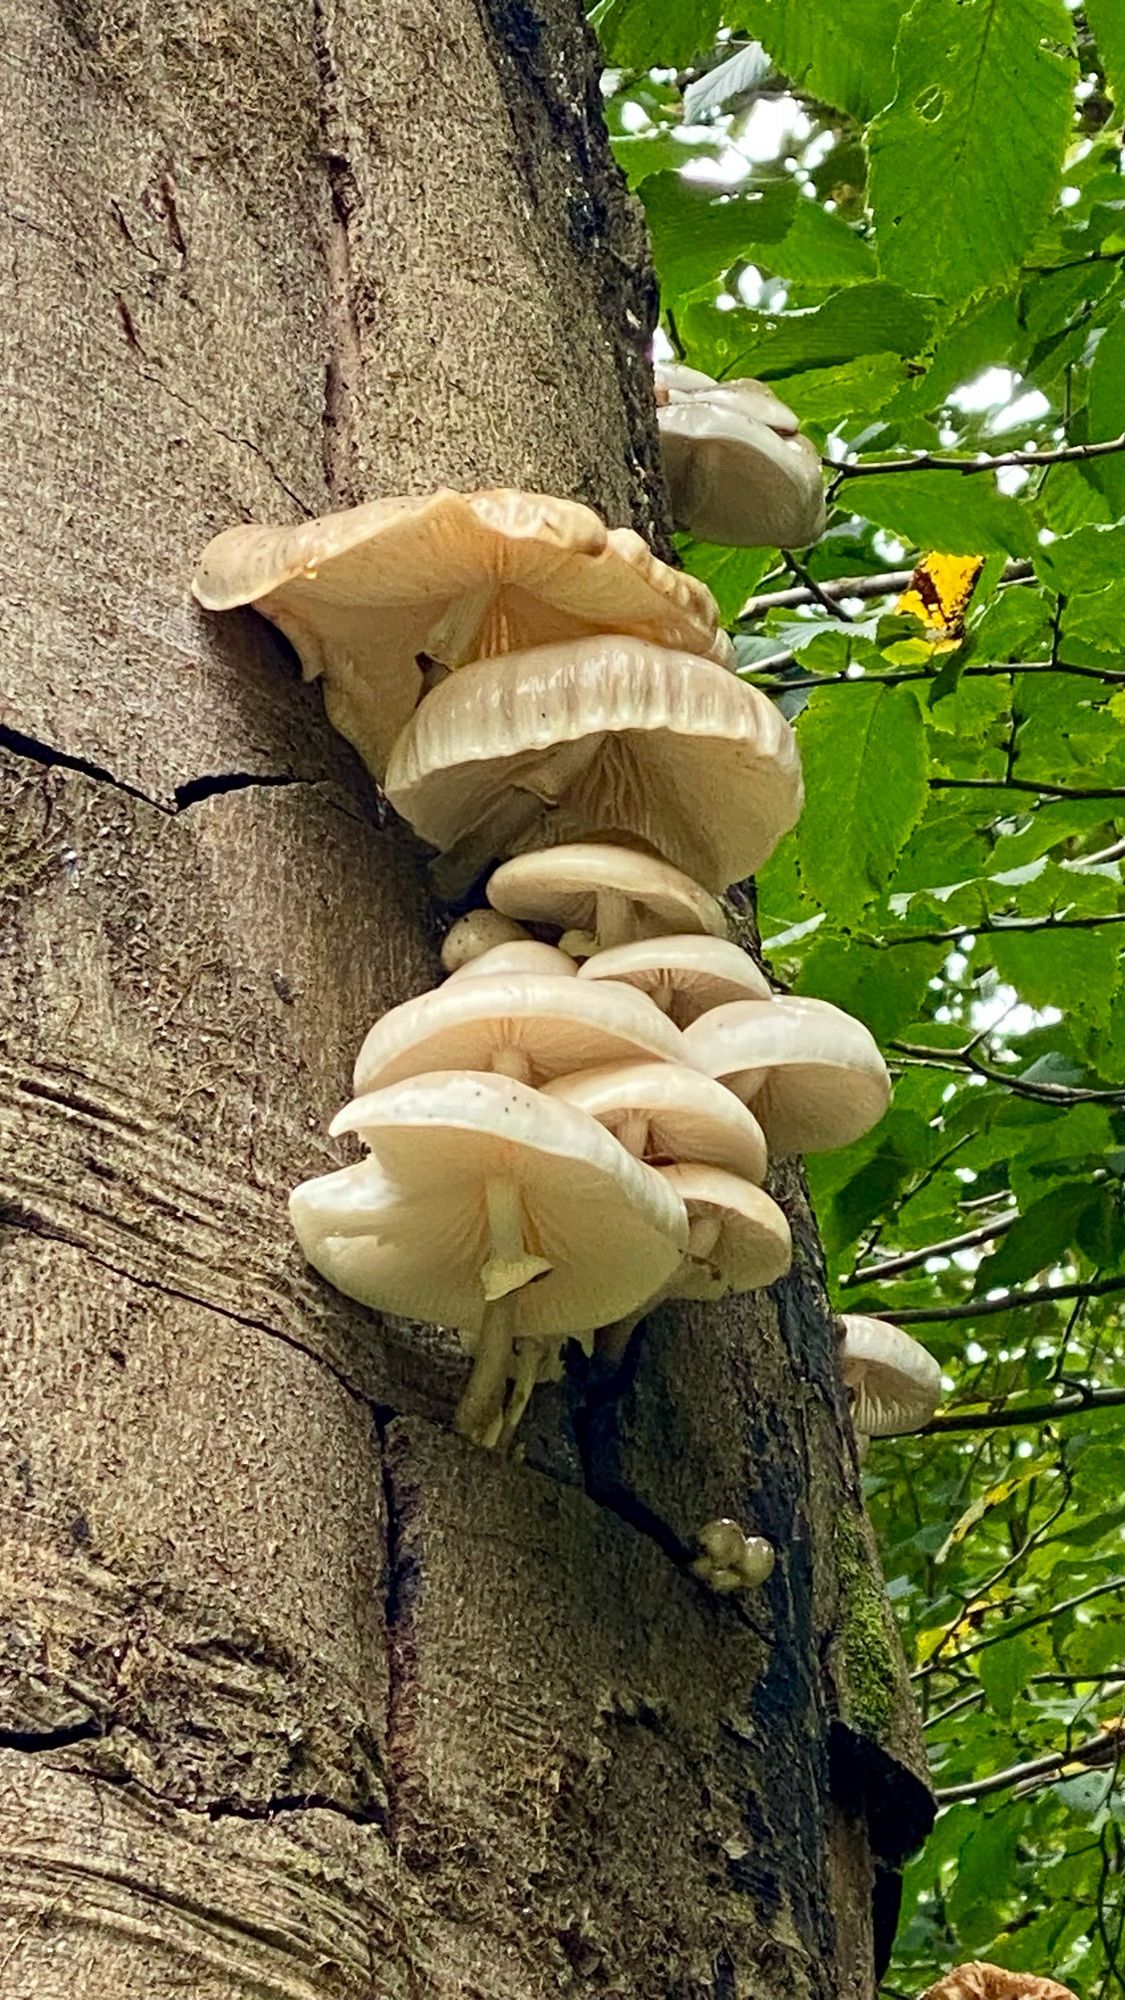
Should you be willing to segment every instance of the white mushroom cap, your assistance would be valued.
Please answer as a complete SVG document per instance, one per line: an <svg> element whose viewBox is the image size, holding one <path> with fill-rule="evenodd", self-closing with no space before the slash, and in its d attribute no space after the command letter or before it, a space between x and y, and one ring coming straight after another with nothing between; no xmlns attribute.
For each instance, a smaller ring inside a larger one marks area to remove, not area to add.
<svg viewBox="0 0 1125 2000"><path fill-rule="evenodd" d="M691 370L659 368L656 373L662 455L676 526L702 539L733 546L805 546L824 532L825 506L819 455L809 439L799 435L797 418L768 385L748 377L716 382Z"/></svg>
<svg viewBox="0 0 1125 2000"><path fill-rule="evenodd" d="M690 1163L657 1169L682 1198L689 1217L690 1230L688 1254L667 1289L672 1295L698 1300L709 1300L770 1285L790 1269L792 1248L789 1225L781 1209L760 1187L718 1168Z"/></svg>
<svg viewBox="0 0 1125 2000"><path fill-rule="evenodd" d="M581 969L581 977L596 980L609 979L639 987L680 1027L685 1027L708 1010L737 1000L768 1001L773 998L767 979L741 947L725 939L706 936L674 935L642 940L597 953Z"/></svg>
<svg viewBox="0 0 1125 2000"><path fill-rule="evenodd" d="M531 974L540 977L576 977L578 969L575 960L559 948L527 938L496 945L479 956L468 960L451 973L446 983L482 976Z"/></svg>
<svg viewBox="0 0 1125 2000"><path fill-rule="evenodd" d="M561 1098L596 1118L635 1156L655 1164L694 1162L711 1164L759 1184L768 1170L765 1140L754 1116L722 1085L680 1064L649 1062L600 1067L557 1078L544 1086L544 1094Z"/></svg>
<svg viewBox="0 0 1125 2000"><path fill-rule="evenodd" d="M441 962L446 971L451 974L499 945L527 939L528 933L522 925L492 909L478 908L468 912L452 925L441 946Z"/></svg>
<svg viewBox="0 0 1125 2000"><path fill-rule="evenodd" d="M735 1520L725 1518L704 1524L696 1538L702 1552L691 1565L692 1571L720 1595L760 1586L771 1574L775 1566L776 1554L771 1544L760 1536L747 1536Z"/></svg>
<svg viewBox="0 0 1125 2000"><path fill-rule="evenodd" d="M283 630L298 652L307 679L323 675L328 716L380 776L393 742L425 690L418 658L456 668L477 658L597 631L622 631L730 663L730 643L717 629L717 607L703 584L660 562L632 531L608 531L596 513L573 502L506 488L462 494L442 488L430 496L382 499L294 526L239 525L214 538L203 554L192 586L197 599L211 611L252 604Z"/></svg>
<svg viewBox="0 0 1125 2000"><path fill-rule="evenodd" d="M783 437L794 435L799 431L799 419L767 383L748 377L716 379L681 364L656 363L653 368L659 399L674 404L705 402L714 408L764 423Z"/></svg>
<svg viewBox="0 0 1125 2000"><path fill-rule="evenodd" d="M875 1042L863 1024L829 1003L800 996L778 996L767 1004L740 1002L713 1009L683 1030L687 1060L721 1080L754 1108L772 1152L782 1155L828 1150L851 1143L881 1118L890 1100L890 1077Z"/></svg>
<svg viewBox="0 0 1125 2000"><path fill-rule="evenodd" d="M576 843L520 855L498 867L487 882L486 895L497 910L587 935L593 952L628 939L659 937L673 925L679 931L708 933L725 940L726 922L721 905L680 870L654 856L613 844Z"/></svg>
<svg viewBox="0 0 1125 2000"><path fill-rule="evenodd" d="M713 891L753 872L799 815L803 797L796 742L780 711L761 693L708 660L609 635L478 662L451 677L426 698L398 739L387 769L386 790L391 803L419 833L447 856L446 880L468 879L491 859L568 841L607 839L648 847Z"/></svg>
<svg viewBox="0 0 1125 2000"><path fill-rule="evenodd" d="M450 981L389 1011L370 1029L356 1061L354 1080L358 1099L335 1118L331 1131L366 1130L362 1115L362 1095L420 1073L438 1070L495 1070L534 1085L581 1068L618 1061L643 1059L680 1060L681 1034L644 996L627 987L586 985L571 977L539 977L525 974Z"/></svg>
<svg viewBox="0 0 1125 2000"><path fill-rule="evenodd" d="M375 1093L365 1101L364 1133L373 1157L298 1186L290 1200L291 1219L306 1257L338 1289L377 1309L478 1333L490 1302L514 1292L520 1339L558 1338L634 1309L652 1289L653 1274L671 1275L683 1252L688 1227L677 1194L655 1172L630 1156L592 1119L511 1079L485 1074L422 1076Z"/></svg>
<svg viewBox="0 0 1125 2000"><path fill-rule="evenodd" d="M876 1438L908 1433L922 1428L934 1414L941 1397L941 1371L938 1363L922 1345L894 1324L862 1315L845 1315L842 1366L844 1381L851 1392L853 1420L857 1433Z"/></svg>

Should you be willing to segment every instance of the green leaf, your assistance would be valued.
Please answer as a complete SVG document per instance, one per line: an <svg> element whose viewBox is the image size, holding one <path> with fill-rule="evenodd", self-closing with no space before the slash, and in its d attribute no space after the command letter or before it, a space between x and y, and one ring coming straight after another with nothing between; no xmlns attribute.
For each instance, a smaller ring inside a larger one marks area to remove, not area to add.
<svg viewBox="0 0 1125 2000"><path fill-rule="evenodd" d="M993 1287L1005 1287L1036 1276L1061 1259L1076 1241L1082 1218L1097 1197L1097 1191L1085 1183L1055 1184L1049 1193L1031 1205L1017 1221L992 1255L984 1258L976 1274L975 1289L979 1296Z"/></svg>
<svg viewBox="0 0 1125 2000"><path fill-rule="evenodd" d="M1125 312L1113 319L1100 338L1090 372L1089 397L1089 423L1092 440L1110 439L1125 433ZM1115 517L1125 514L1125 454L1120 454L1089 461L1086 470L1110 504Z"/></svg>
<svg viewBox="0 0 1125 2000"><path fill-rule="evenodd" d="M777 241L788 229L797 199L796 183L790 178L776 178L755 191L716 198L713 192L670 171L645 178L640 189L657 267L665 294L675 297L698 291L714 283L735 263L751 256L755 243Z"/></svg>
<svg viewBox="0 0 1125 2000"><path fill-rule="evenodd" d="M1103 72L1119 115L1125 112L1125 13L1119 0L1086 0L1085 10L1087 22L1094 36L1103 67Z"/></svg>
<svg viewBox="0 0 1125 2000"><path fill-rule="evenodd" d="M853 227L812 199L799 199L789 228L778 243L766 246L756 260L762 269L783 277L827 288L876 277L875 255L871 244Z"/></svg>
<svg viewBox="0 0 1125 2000"><path fill-rule="evenodd" d="M680 68L688 64L696 54L713 45L723 20L720 0L598 0L591 10L590 19L598 33L607 63L629 68L646 69L661 65Z"/></svg>
<svg viewBox="0 0 1125 2000"><path fill-rule="evenodd" d="M1066 1015L1073 1013L1093 1022L1106 1022L1120 974L1120 945L1113 929L1000 933L982 940L1000 975L1016 987L1024 999L1037 1007L1056 1006Z"/></svg>
<svg viewBox="0 0 1125 2000"><path fill-rule="evenodd" d="M969 475L937 470L887 474L844 483L840 498L920 550L963 555L998 553L1027 557L1035 548L1034 526L1025 508L1015 499L998 493L989 474Z"/></svg>
<svg viewBox="0 0 1125 2000"><path fill-rule="evenodd" d="M847 921L869 904L887 883L904 841L920 819L927 802L928 751L924 721L914 688L858 687L816 696L799 725L799 739L806 781L806 807L798 831L798 861L809 892Z"/></svg>
<svg viewBox="0 0 1125 2000"><path fill-rule="evenodd" d="M731 624L776 560L776 553L769 549L741 549L696 541L685 536L678 539L684 567L709 586L719 606L720 619L723 624Z"/></svg>
<svg viewBox="0 0 1125 2000"><path fill-rule="evenodd" d="M866 120L889 99L892 88L892 53L900 16L897 0L832 0L832 4L810 4L810 0L752 0L744 12L753 33L761 39L795 88L804 88L826 102Z"/></svg>
<svg viewBox="0 0 1125 2000"><path fill-rule="evenodd" d="M1113 527L1086 526L1057 541L1034 549L1036 567L1048 586L1069 596L1102 590L1119 576L1125 564L1125 524Z"/></svg>
<svg viewBox="0 0 1125 2000"><path fill-rule="evenodd" d="M917 1017L928 982L944 954L941 948L915 944L890 951L852 938L820 938L818 934L794 984L794 991L829 1000L863 1021L882 1042L901 1034Z"/></svg>
<svg viewBox="0 0 1125 2000"><path fill-rule="evenodd" d="M838 291L815 308L779 313L740 311L718 312L712 307L699 307L687 316L685 329L692 363L720 375L748 373L769 379L815 367L836 368L863 355L914 355L927 343L933 318L925 302L879 280Z"/></svg>
<svg viewBox="0 0 1125 2000"><path fill-rule="evenodd" d="M1036 1651L1027 1639L1018 1634L1011 1639L988 1648L979 1655L977 1663L978 1675L985 1689L990 1708L1005 1721L1010 1720L1016 1696L1022 1693L1036 1664Z"/></svg>
<svg viewBox="0 0 1125 2000"><path fill-rule="evenodd" d="M1058 184L1071 125L1076 67L1068 53L1073 29L1063 0L918 0L901 23L897 49L897 95L869 132L871 166L870 197L875 216L881 268L887 276L957 303L1013 271L1047 213Z"/></svg>

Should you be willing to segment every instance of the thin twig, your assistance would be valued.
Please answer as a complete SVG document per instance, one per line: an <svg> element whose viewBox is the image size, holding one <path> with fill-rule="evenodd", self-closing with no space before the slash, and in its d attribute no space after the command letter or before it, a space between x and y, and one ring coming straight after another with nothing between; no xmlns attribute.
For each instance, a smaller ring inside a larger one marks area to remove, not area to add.
<svg viewBox="0 0 1125 2000"><path fill-rule="evenodd" d="M1010 932L1022 933L1062 929L1092 929L1125 922L1125 911L1072 916L1061 915L1051 912L1038 917L982 918L977 921L967 921L950 929L896 933L881 942L883 946L912 943L952 943L963 937Z"/></svg>
<svg viewBox="0 0 1125 2000"><path fill-rule="evenodd" d="M1088 1771L1113 1762L1118 1750L1117 1731L1103 1731L1075 1748L1051 1753L998 1771L985 1778L954 1786L935 1789L934 1795L940 1806L979 1799L1030 1780L1055 1776L1072 1764Z"/></svg>
<svg viewBox="0 0 1125 2000"><path fill-rule="evenodd" d="M1002 1628L975 1641L947 1659L925 1663L911 1672L910 1679L914 1681L926 1679L935 1671L945 1675L966 1660L986 1649L1042 1624L1048 1623L1093 1600L1109 1593L1125 1590L1125 1577L1118 1576L1102 1582L1014 1623L1005 1621Z"/></svg>
<svg viewBox="0 0 1125 2000"><path fill-rule="evenodd" d="M886 1259L877 1264L847 1273L838 1280L839 1289L885 1280L912 1269L934 1257L941 1257L985 1243L1006 1232L1019 1217L1014 1211L970 1230L919 1249Z"/></svg>
<svg viewBox="0 0 1125 2000"><path fill-rule="evenodd" d="M972 778L932 777L928 781L931 790L984 790L1003 791L1009 789L1037 794L1041 799L1091 801L1125 798L1125 787L1080 788L1054 785L1047 781L1035 781L1012 778Z"/></svg>
<svg viewBox="0 0 1125 2000"><path fill-rule="evenodd" d="M1007 1401L999 1407L994 1404L986 1408L961 1410L954 1408L939 1413L921 1430L920 1435L997 1429L1051 1422L1095 1408L1125 1405L1125 1388L1076 1390L1053 1401L1008 1408Z"/></svg>
<svg viewBox="0 0 1125 2000"><path fill-rule="evenodd" d="M966 1071L1033 1101L1061 1104L1088 1102L1125 1103L1125 1087L1104 1088L1036 1082L981 1062L968 1049L952 1050L894 1040L886 1045L909 1065ZM968 934L964 928L948 934L921 934L909 941L951 942ZM1024 924L1013 924L1010 928L1019 930L1051 928L1034 920ZM1006 927L993 925L979 927L993 933ZM885 940L887 944L907 941L896 938ZM1070 927L1086 928L1081 923ZM1123 916L1112 921L1125 921Z"/></svg>
<svg viewBox="0 0 1125 2000"><path fill-rule="evenodd" d="M845 669L830 674L793 676L765 675L765 669L779 666L796 655L780 653L756 663L750 661L740 674L762 692L785 693L848 685L854 686L867 685L895 686L936 680L941 667L928 665L908 669L855 673ZM1125 671L1047 660L1043 661L969 664L962 669L961 678L1009 678L1017 674L1051 673L1094 680L1107 685L1125 684ZM818 632L827 628L812 627Z"/></svg>
<svg viewBox="0 0 1125 2000"><path fill-rule="evenodd" d="M816 595L809 586L765 593L749 598L739 614L739 621L749 621L771 610L797 609L822 600L822 595L831 599L850 598L864 600L901 593L909 587L914 573L909 567L870 574L828 579L816 585ZM1034 578L1034 566L1030 561L1020 560L1007 563L1000 582L1021 582Z"/></svg>
<svg viewBox="0 0 1125 2000"><path fill-rule="evenodd" d="M901 1308L891 1311L874 1312L871 1317L890 1320L898 1325L946 1322L996 1315L1007 1311L1078 1298L1098 1297L1125 1291L1125 1274L1100 1280L1032 1289L1012 1289L992 1298L934 1307Z"/></svg>
<svg viewBox="0 0 1125 2000"><path fill-rule="evenodd" d="M1125 450L1125 432L1112 439L1040 450L1014 450L999 454L971 458L950 457L924 452L911 457L851 464L824 458L823 463L836 480L923 470L950 471L963 475L994 471L1007 468L1030 468L1091 460Z"/></svg>

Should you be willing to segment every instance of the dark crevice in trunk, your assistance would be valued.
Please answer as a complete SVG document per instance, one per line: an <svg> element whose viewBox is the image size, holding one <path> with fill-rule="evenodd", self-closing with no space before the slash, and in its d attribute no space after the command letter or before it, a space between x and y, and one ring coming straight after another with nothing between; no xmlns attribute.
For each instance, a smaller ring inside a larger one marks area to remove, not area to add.
<svg viewBox="0 0 1125 2000"><path fill-rule="evenodd" d="M351 159L340 83L329 27L329 0L313 0L313 41L319 81L319 111L322 148L328 178L329 213L324 255L329 286L330 342L325 374L322 457L329 497L336 508L354 504L357 498L351 471L354 406L362 371L362 354L353 287L350 223L361 199Z"/></svg>
<svg viewBox="0 0 1125 2000"><path fill-rule="evenodd" d="M209 798L246 789L295 785L310 782L289 774L269 774L230 773L226 774L203 775L177 785L174 790L175 811L183 811Z"/></svg>
<svg viewBox="0 0 1125 2000"><path fill-rule="evenodd" d="M414 1727L414 1698L417 1679L417 1647L414 1630L414 1614L422 1579L419 1557L407 1540L414 1498L403 1480L396 1476L394 1444L390 1434L396 1412L383 1406L375 1410L375 1427L381 1459L385 1520L384 1624L387 1660L387 1734L383 1762L388 1802L387 1833L393 1854L409 1859L408 1830L404 1808Z"/></svg>
<svg viewBox="0 0 1125 2000"><path fill-rule="evenodd" d="M80 1723L39 1730L34 1729L24 1730L0 1727L0 1750L8 1750L37 1755L65 1749L83 1742L104 1737L112 1725L96 1717L88 1717Z"/></svg>

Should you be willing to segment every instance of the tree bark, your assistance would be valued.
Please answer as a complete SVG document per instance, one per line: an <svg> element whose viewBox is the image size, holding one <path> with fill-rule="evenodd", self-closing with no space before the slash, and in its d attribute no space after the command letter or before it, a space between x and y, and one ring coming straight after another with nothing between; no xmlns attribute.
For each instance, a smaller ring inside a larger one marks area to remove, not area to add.
<svg viewBox="0 0 1125 2000"><path fill-rule="evenodd" d="M370 1020L436 977L436 920L419 859L264 623L198 614L186 586L209 534L239 517L280 521L384 493L519 483L583 499L664 542L645 345L655 303L642 233L607 153L592 50L574 0L161 0L6 0L0 115L4 137L3 728L7 813L0 993L3 1045L0 1769L0 1989L7 2000L208 2000L639 1996L867 1996L893 1870L928 1819L918 1738L863 1519L816 1239L797 1174L779 1183L799 1246L792 1280L730 1308L659 1313L617 1379L582 1370L538 1399L523 1465L466 1448L447 1427L466 1364L447 1335L373 1318L326 1289L301 1262L286 1225L288 1187L343 1157L322 1135ZM728 1513L779 1548L772 1581L747 1603L711 1598L684 1568L695 1529Z"/></svg>

